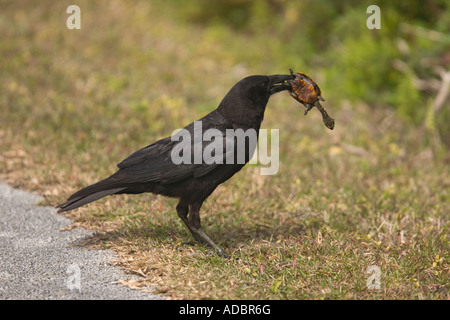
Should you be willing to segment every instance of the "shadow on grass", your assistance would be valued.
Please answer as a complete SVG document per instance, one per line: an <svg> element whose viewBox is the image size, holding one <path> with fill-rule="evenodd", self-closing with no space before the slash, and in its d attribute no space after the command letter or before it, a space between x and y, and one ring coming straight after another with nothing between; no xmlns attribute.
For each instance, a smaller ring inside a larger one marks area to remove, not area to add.
<svg viewBox="0 0 450 320"><path fill-rule="evenodd" d="M201 245L196 243L188 230L181 221L174 220L167 223L147 223L145 218L138 221L133 221L122 226L114 230L104 231L98 231L78 245L88 247L93 245L106 246L105 243L112 242L126 241L130 243L152 245L154 246L172 244L176 246L180 246L180 243ZM315 229L321 227L317 225L313 226L307 226L303 224L286 224L279 226L272 226L255 223L256 224L229 224L220 227L220 231L215 230L206 226L202 228L216 243L224 249L232 251L241 247L250 245L255 241L266 241L268 244L274 242L281 237L297 237L306 234L308 229Z"/></svg>

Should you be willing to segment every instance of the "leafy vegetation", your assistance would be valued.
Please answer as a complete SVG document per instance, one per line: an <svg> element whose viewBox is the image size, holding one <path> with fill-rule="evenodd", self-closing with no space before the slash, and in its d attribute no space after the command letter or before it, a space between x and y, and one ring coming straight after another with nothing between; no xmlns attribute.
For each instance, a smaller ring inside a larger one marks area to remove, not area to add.
<svg viewBox="0 0 450 320"><path fill-rule="evenodd" d="M445 89L445 72L449 72L449 39L450 11L446 1L394 2L244 0L196 1L114 1L104 2L78 1L82 15L81 30L68 30L65 24L70 1L13 1L0 9L0 72L0 140L0 178L15 186L38 192L46 197L45 205L57 205L71 193L114 172L116 164L131 153L213 110L232 85L249 74L286 73L289 68L308 74L320 85L328 112L336 119L335 131L326 130L316 109L304 117L303 108L287 94L278 94L270 99L263 126L280 130L280 170L275 176L260 176L258 165L250 165L218 189L203 207L202 222L209 235L232 256L225 261L209 253L207 248L182 244L190 238L174 210L177 201L148 194L111 197L67 214L75 221L74 225L99 230L85 245L117 250L117 265L144 278L123 283L133 287L156 286L156 291L173 298L219 299L449 299L448 220L450 209L449 98L439 99ZM381 6L381 30L366 29L367 5ZM367 289L368 269L371 264L381 268L381 290Z"/></svg>

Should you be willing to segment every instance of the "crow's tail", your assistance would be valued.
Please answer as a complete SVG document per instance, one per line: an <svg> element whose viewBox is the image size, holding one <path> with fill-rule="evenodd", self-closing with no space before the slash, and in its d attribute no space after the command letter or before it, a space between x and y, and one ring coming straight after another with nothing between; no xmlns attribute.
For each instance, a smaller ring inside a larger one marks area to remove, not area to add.
<svg viewBox="0 0 450 320"><path fill-rule="evenodd" d="M57 206L58 212L70 211L77 208L102 198L106 196L114 194L119 192L127 188L127 187L122 184L118 183L118 181L113 178L114 174L113 176L89 186L82 189L70 196L66 202Z"/></svg>

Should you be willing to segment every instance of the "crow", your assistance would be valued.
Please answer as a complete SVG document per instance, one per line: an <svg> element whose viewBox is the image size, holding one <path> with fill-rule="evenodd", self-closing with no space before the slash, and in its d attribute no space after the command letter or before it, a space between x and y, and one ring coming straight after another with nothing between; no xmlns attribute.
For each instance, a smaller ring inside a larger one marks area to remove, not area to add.
<svg viewBox="0 0 450 320"><path fill-rule="evenodd" d="M220 184L228 180L244 166L250 159L256 146L245 135L244 152L239 147L238 136L227 135L228 130L253 130L258 134L263 119L266 106L271 95L291 88L290 84L295 77L291 75L256 75L243 78L230 89L217 108L202 118L186 126L181 132L195 135L196 124L201 124L201 132L203 133L210 129L216 130L215 140L221 138L216 133L223 133L222 141L223 151L218 149L211 153L215 156L216 161L188 161L195 158L195 152L203 152L208 145L208 141L203 141L196 138L184 141L184 146L193 147L189 149L180 148L181 138L175 134L160 140L135 152L117 165L119 169L109 177L78 191L69 197L66 202L57 206L59 212L69 211L110 195L117 194L136 194L149 192L179 199L176 210L179 217L187 227L196 241L205 244L214 249L219 256L227 257L223 249L216 245L202 229L200 219L200 210L203 203ZM175 161L174 155L187 160L183 162ZM231 161L225 161L226 156Z"/></svg>

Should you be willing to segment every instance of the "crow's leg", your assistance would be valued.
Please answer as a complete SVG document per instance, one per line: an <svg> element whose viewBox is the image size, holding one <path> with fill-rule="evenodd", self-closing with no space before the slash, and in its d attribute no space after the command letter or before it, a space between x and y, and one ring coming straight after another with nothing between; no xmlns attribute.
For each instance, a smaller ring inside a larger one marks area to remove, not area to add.
<svg viewBox="0 0 450 320"><path fill-rule="evenodd" d="M188 220L189 206L187 205L185 205L180 202L176 207L177 213L179 217L183 222L189 230L197 242L201 243L202 244L208 244L192 230L189 224Z"/></svg>
<svg viewBox="0 0 450 320"><path fill-rule="evenodd" d="M188 219L188 223L191 231L196 239L200 238L209 246L214 249L219 256L224 258L228 258L223 249L221 248L202 230L201 225L199 212L202 205L202 203L198 203L190 205L190 211Z"/></svg>
<svg viewBox="0 0 450 320"><path fill-rule="evenodd" d="M212 239L202 230L201 225L199 213L202 203L191 204L190 209L185 205L180 202L177 206L177 211L178 215L181 219L186 225L192 234L196 241L202 244L205 244L214 249L220 257L228 258L223 249L216 245Z"/></svg>

